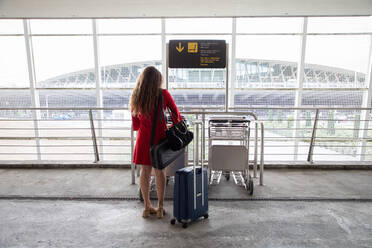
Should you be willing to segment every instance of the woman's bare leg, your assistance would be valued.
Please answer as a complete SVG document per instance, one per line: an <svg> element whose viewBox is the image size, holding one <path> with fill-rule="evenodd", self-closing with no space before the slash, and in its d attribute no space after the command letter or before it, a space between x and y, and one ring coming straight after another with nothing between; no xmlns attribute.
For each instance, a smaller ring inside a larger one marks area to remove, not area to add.
<svg viewBox="0 0 372 248"><path fill-rule="evenodd" d="M142 191L142 196L144 200L144 206L145 210L148 210L153 209L150 199L150 180L151 176L152 168L151 166L141 165L140 183L141 193Z"/></svg>
<svg viewBox="0 0 372 248"><path fill-rule="evenodd" d="M161 170L155 169L156 186L158 199L158 207L159 209L163 209L164 199L165 192L166 180L165 170Z"/></svg>

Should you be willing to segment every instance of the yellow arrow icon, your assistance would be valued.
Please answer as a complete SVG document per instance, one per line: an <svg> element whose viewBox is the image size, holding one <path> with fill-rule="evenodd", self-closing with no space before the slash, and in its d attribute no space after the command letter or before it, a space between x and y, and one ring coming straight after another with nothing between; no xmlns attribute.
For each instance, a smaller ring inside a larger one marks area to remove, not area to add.
<svg viewBox="0 0 372 248"><path fill-rule="evenodd" d="M179 42L179 46L178 47L176 46L177 51L181 53L183 51L184 47L181 46L181 42Z"/></svg>

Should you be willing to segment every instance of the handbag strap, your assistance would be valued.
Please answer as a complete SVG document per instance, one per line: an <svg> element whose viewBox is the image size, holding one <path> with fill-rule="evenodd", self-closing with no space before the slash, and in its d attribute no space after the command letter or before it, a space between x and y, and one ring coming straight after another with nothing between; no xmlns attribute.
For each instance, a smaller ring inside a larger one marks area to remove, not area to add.
<svg viewBox="0 0 372 248"><path fill-rule="evenodd" d="M158 113L159 107L161 108L163 115L160 116L160 121L162 121L162 116L164 115L163 108L163 99L162 92L160 92L160 94L158 102L156 107L154 116L153 121L151 137L150 143L150 147L153 146L154 142L156 128L157 122Z"/></svg>
<svg viewBox="0 0 372 248"><path fill-rule="evenodd" d="M174 116L177 121L177 123L181 121L178 117L176 113L175 113L168 107L166 107L167 110L171 118L171 120L174 125L176 124L173 119Z"/></svg>

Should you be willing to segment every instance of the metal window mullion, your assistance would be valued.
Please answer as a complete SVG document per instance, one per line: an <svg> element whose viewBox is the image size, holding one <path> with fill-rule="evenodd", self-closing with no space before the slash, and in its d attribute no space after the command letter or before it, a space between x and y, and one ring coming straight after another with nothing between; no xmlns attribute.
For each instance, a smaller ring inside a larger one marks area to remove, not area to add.
<svg viewBox="0 0 372 248"><path fill-rule="evenodd" d="M162 73L163 77L166 77L167 75L167 64L166 59L167 61L166 41L165 30L166 22L165 18L161 18L161 44L162 62ZM168 89L168 83L166 83L166 89ZM169 81L167 80L163 80L167 82Z"/></svg>
<svg viewBox="0 0 372 248"><path fill-rule="evenodd" d="M101 72L100 65L99 46L99 42L97 33L98 33L97 23L97 19L92 19L93 39L94 58L96 86L96 96L97 104L99 108L103 108L102 90L101 87ZM103 110L98 110L98 135L99 137L103 137L102 121L103 117ZM98 143L99 148L98 146L99 151L101 160L104 160L103 149L103 142L102 138L99 138Z"/></svg>
<svg viewBox="0 0 372 248"><path fill-rule="evenodd" d="M26 50L28 69L29 76L30 88L32 107L35 108L40 108L40 105L38 92L36 92L36 83L35 70L33 52L32 40L30 36L30 27L29 20L25 19L23 21L24 30L24 34ZM40 110L35 110L32 112L33 116L34 128L36 145L37 153L37 160L41 160L40 138L39 129L39 125L38 121L40 118Z"/></svg>
<svg viewBox="0 0 372 248"><path fill-rule="evenodd" d="M368 91L363 94L363 103L362 108L365 108L372 107L371 100L372 102L372 34L370 37L369 58L367 75L366 80L367 78L368 87ZM366 139L368 135L368 130L369 121L364 121L363 130L362 132L361 130L362 143L360 153L360 161L364 161L365 159L366 147L367 144ZM361 114L362 120L369 120L369 114L370 110L363 110Z"/></svg>
<svg viewBox="0 0 372 248"><path fill-rule="evenodd" d="M226 47L226 70L225 68L226 73L225 82L225 111L228 112L229 110L229 101L228 103L229 96L228 98L229 90L228 91L229 83L229 44L227 44Z"/></svg>
<svg viewBox="0 0 372 248"><path fill-rule="evenodd" d="M236 84L236 18L232 18L232 31L231 52L231 56L230 75L230 80L229 78L230 84L230 107L234 107L234 95Z"/></svg>
<svg viewBox="0 0 372 248"><path fill-rule="evenodd" d="M295 107L298 107L297 108L302 106L302 94L303 90L304 72L305 59L306 49L306 41L307 35L306 37L307 27L307 17L304 17L303 22L302 30L302 34L300 48L300 58L297 65L297 87L296 94ZM301 111L299 110L295 110L295 128L293 133L294 137L299 137L300 120L300 115ZM297 161L298 157L298 151L299 139L297 138L295 139L294 150L294 160Z"/></svg>

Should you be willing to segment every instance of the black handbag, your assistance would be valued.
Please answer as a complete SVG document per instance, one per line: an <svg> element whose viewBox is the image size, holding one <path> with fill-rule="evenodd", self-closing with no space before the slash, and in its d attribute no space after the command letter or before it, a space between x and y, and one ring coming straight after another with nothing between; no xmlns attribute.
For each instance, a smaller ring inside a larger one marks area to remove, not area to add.
<svg viewBox="0 0 372 248"><path fill-rule="evenodd" d="M152 167L161 170L165 168L184 152L184 148L175 151L171 149L169 140L166 138L159 141L159 143L154 145L154 141L157 122L158 117L159 113L159 108L161 109L160 114L160 121L164 120L165 121L164 117L163 106L163 99L162 94L160 94L159 101L156 108L154 117L153 122L151 138L150 145L150 156L152 164Z"/></svg>
<svg viewBox="0 0 372 248"><path fill-rule="evenodd" d="M167 128L166 132L166 136L170 144L171 149L175 151L185 147L193 140L193 132L189 131L186 123L184 119L180 121L176 124L174 123L173 118L170 118L173 123L173 125L169 128ZM168 110L171 116L174 113L168 109Z"/></svg>

